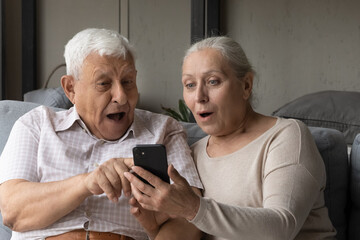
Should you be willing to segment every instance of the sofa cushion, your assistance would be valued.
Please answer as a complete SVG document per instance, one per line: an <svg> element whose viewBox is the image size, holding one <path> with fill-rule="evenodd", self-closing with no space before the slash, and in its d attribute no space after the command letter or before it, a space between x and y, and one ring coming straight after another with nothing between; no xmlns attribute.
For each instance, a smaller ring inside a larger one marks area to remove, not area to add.
<svg viewBox="0 0 360 240"><path fill-rule="evenodd" d="M329 128L333 128L338 130L344 134L347 144L352 144L356 134L360 132L360 92L334 91L323 91L302 96L284 105L272 113L275 116L279 116L287 118L294 118L302 121L309 126Z"/></svg>
<svg viewBox="0 0 360 240"><path fill-rule="evenodd" d="M360 220L360 133L355 138L352 147L350 158L350 170L351 168L350 177L350 192L351 204L352 204L351 208L349 224L349 239L360 239L360 230L359 226Z"/></svg>
<svg viewBox="0 0 360 240"><path fill-rule="evenodd" d="M347 212L348 204L348 187L349 171L347 147L343 134L339 130L316 127L309 127L310 132L314 138L315 142L325 164L327 180L326 183L326 187L324 193L325 204L328 208L329 216L333 224L337 231L337 240L345 239L347 235L347 226L348 216Z"/></svg>
<svg viewBox="0 0 360 240"><path fill-rule="evenodd" d="M205 132L203 132L201 128L195 123L184 122L180 122L182 126L183 126L187 133L187 141L189 146L190 146L194 143L207 135Z"/></svg>
<svg viewBox="0 0 360 240"><path fill-rule="evenodd" d="M2 100L0 103L0 153L1 153L6 143L11 130L13 125L18 118L30 110L40 105L39 103L26 102L11 100ZM59 108L52 108L57 111L62 109Z"/></svg>
<svg viewBox="0 0 360 240"><path fill-rule="evenodd" d="M68 109L73 105L67 97L64 92L62 87L58 87L56 88L47 88L35 90L24 94L24 101L26 102L30 102L37 103L43 105L52 107Z"/></svg>
<svg viewBox="0 0 360 240"><path fill-rule="evenodd" d="M0 239L3 240L10 240L12 233L11 235L11 230L3 225L2 222L2 216L0 211Z"/></svg>

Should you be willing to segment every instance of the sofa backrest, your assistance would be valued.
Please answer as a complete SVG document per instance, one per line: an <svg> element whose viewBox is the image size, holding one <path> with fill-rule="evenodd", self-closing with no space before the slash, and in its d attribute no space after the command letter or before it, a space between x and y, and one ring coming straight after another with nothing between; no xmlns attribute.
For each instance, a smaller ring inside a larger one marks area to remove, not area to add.
<svg viewBox="0 0 360 240"><path fill-rule="evenodd" d="M309 129L314 138L316 144L324 162L326 170L327 181L326 182L326 187L324 191L324 195L325 203L328 209L330 219L337 231L337 240L347 239L348 217L348 204L349 200L348 195L349 169L347 149L347 145L344 136L340 131L333 129L317 127L309 127Z"/></svg>
<svg viewBox="0 0 360 240"><path fill-rule="evenodd" d="M355 138L352 146L350 158L350 189L351 207L349 225L349 239L356 240L360 239L360 230L359 226L360 220L360 133Z"/></svg>
<svg viewBox="0 0 360 240"><path fill-rule="evenodd" d="M16 120L21 116L26 113L30 110L38 106L40 106L40 104L30 102L26 102L11 100L4 100L0 101L0 153L1 153L7 141L10 132ZM52 108L56 111L61 110L60 108Z"/></svg>
<svg viewBox="0 0 360 240"><path fill-rule="evenodd" d="M309 127L321 155L325 163L327 178L326 188L324 194L326 206L328 207L330 219L338 232L337 239L342 240L347 239L348 218L348 187L349 171L346 142L342 133L337 130L317 127ZM16 120L25 113L40 105L35 103L6 100L0 101L0 153L2 152L12 127ZM351 219L353 224L350 227L350 236L358 236L350 239L360 239L360 231L355 224L360 222L360 146L360 136L357 136L358 144L352 152L352 165L352 169L356 171L356 174L352 174L352 181L357 181L351 184L352 198L356 203L352 204L356 211L351 211ZM206 135L199 127L196 123L185 123L181 122L187 133L188 144L190 145L197 141ZM10 239L10 230L2 225L2 220L0 223L0 240ZM54 110L62 110L59 108L54 108ZM357 162L354 161L357 157Z"/></svg>

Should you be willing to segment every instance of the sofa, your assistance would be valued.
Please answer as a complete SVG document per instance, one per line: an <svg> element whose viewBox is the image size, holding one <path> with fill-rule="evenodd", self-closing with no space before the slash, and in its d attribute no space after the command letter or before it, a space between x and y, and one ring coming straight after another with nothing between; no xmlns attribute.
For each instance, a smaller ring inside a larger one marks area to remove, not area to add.
<svg viewBox="0 0 360 240"><path fill-rule="evenodd" d="M335 129L319 127L309 127L310 131L314 138L315 142L324 161L326 169L327 181L324 195L326 205L329 211L329 215L333 224L337 230L337 239L341 240L350 239L360 239L360 231L357 226L360 222L360 134L356 136L352 145L350 157L348 156L347 145L343 133ZM5 100L0 101L0 153L1 153L7 140L9 134L14 123L19 117L33 108L39 106L39 103ZM195 123L185 123L181 123L187 132L189 146L206 135ZM11 238L11 230L2 225L2 219L0 213L0 240L6 240ZM63 109L61 108L54 108L55 112Z"/></svg>

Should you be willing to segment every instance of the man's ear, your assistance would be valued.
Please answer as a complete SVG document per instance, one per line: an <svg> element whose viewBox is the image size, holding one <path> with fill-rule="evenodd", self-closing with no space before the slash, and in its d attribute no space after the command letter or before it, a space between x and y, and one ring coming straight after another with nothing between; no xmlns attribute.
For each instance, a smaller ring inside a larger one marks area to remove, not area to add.
<svg viewBox="0 0 360 240"><path fill-rule="evenodd" d="M254 74L251 72L247 72L243 79L243 88L244 94L243 96L245 100L248 100L250 97L252 93L253 83Z"/></svg>
<svg viewBox="0 0 360 240"><path fill-rule="evenodd" d="M63 75L61 78L61 84L65 94L66 94L67 98L73 103L71 104L75 104L75 81L76 81L73 76L69 75Z"/></svg>

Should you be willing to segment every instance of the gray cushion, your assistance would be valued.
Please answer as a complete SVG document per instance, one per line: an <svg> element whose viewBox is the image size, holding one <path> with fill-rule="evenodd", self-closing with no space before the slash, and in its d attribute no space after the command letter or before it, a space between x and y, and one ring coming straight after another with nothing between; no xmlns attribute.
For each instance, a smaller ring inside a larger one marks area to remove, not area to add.
<svg viewBox="0 0 360 240"><path fill-rule="evenodd" d="M12 234L11 235L11 230L3 225L2 222L2 216L0 211L0 239L3 240L8 240L10 239Z"/></svg>
<svg viewBox="0 0 360 240"><path fill-rule="evenodd" d="M5 145L13 125L18 118L30 110L40 105L41 104L35 103L18 101L10 100L4 100L0 102L0 153L1 153ZM52 108L57 111L62 109L56 108Z"/></svg>
<svg viewBox="0 0 360 240"><path fill-rule="evenodd" d="M352 147L350 158L350 166L351 171L350 176L350 193L352 205L350 214L349 227L349 239L357 240L360 239L360 230L359 226L360 220L360 134L358 134L354 140Z"/></svg>
<svg viewBox="0 0 360 240"><path fill-rule="evenodd" d="M72 105L72 104L66 96L64 92L62 87L57 87L59 88L48 88L35 90L24 94L24 101L27 102L32 102L47 106L60 108L69 109Z"/></svg>
<svg viewBox="0 0 360 240"><path fill-rule="evenodd" d="M333 224L337 231L337 240L347 239L347 226L348 216L347 212L348 204L348 188L349 170L348 161L347 146L343 134L337 130L317 127L309 127L310 132L314 138L315 142L325 164L327 180L326 183L326 187L324 193L325 204L328 208L329 216Z"/></svg>
<svg viewBox="0 0 360 240"><path fill-rule="evenodd" d="M356 134L360 132L360 92L332 91L323 91L305 95L290 102L281 107L272 113L273 115L282 117L299 119L309 126L329 128L333 128L338 130L344 134L347 144L352 144Z"/></svg>
<svg viewBox="0 0 360 240"><path fill-rule="evenodd" d="M186 131L187 133L187 141L189 146L190 146L194 143L202 138L207 135L206 133L202 131L202 130L196 123L180 122Z"/></svg>

